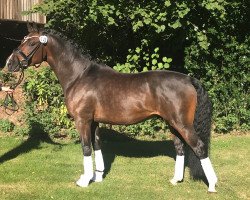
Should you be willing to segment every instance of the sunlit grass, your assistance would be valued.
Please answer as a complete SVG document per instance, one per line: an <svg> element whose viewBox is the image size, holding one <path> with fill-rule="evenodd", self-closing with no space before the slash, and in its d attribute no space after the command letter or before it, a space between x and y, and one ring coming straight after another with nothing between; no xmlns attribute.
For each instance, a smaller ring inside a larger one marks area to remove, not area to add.
<svg viewBox="0 0 250 200"><path fill-rule="evenodd" d="M250 172L249 168L250 166L249 156L250 150L250 137L246 135L243 136L222 136L213 138L211 149L211 158L219 179L217 190L218 194L208 194L206 185L201 182L195 182L189 179L188 169L186 169L185 180L177 186L173 186L168 182L172 177L174 169L174 150L171 142L167 141L159 141L117 140L111 141L105 140L103 144L103 150L105 161L108 171L104 180L102 183L93 183L87 188L76 187L75 182L79 177L82 172L82 154L80 145L73 141L53 143L49 140L43 140L36 138L27 141L20 138L8 137L0 137L0 200L23 199L39 199L43 200L48 199L75 199L166 199L250 199L250 194L249 190L250 182L249 178ZM169 152L164 153L165 150Z"/></svg>

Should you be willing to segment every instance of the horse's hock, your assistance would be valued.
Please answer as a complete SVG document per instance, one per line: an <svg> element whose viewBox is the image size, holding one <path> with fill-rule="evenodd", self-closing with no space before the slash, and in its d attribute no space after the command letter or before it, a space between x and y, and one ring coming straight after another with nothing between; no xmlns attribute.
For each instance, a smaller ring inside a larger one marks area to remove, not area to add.
<svg viewBox="0 0 250 200"><path fill-rule="evenodd" d="M15 48L20 44L20 40L28 33L27 28L27 21L34 22L38 24L39 26L43 26L46 22L46 17L39 14L35 14L23 15L22 12L27 11L31 9L33 5L41 3L44 0L1 0L0 3L0 68L4 67L7 57L12 51Z"/></svg>

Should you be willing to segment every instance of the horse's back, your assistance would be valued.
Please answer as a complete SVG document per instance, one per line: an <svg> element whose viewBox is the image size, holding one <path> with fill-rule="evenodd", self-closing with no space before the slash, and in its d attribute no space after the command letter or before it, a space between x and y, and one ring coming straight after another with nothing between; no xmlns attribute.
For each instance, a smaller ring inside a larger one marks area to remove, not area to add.
<svg viewBox="0 0 250 200"><path fill-rule="evenodd" d="M160 86L163 84L167 84L171 85L171 83L174 84L182 83L183 84L191 84L190 77L184 74L177 72L166 70L160 70L144 72L136 73L123 73L117 72L112 69L108 67L100 67L100 69L96 70L96 72L94 76L93 75L95 82L96 80L98 85L106 84L114 84L114 86L120 85L126 88L126 87L130 86L139 87L145 84L149 84L151 87L156 86L154 87ZM102 84L99 83L102 82Z"/></svg>

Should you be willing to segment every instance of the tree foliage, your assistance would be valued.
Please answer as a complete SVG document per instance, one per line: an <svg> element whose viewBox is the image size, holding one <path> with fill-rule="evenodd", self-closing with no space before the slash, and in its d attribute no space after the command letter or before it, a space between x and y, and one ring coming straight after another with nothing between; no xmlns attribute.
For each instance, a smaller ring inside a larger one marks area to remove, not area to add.
<svg viewBox="0 0 250 200"><path fill-rule="evenodd" d="M34 6L31 12L39 12L45 14L48 19L47 27L58 30L84 47L95 59L99 59L111 66L118 71L130 73L158 69L170 69L187 73L201 80L211 96L214 107L214 121L216 131L227 132L236 129L249 129L249 75L249 43L250 39L249 32L249 3L245 0L203 0L193 1L185 0L175 1L171 0L153 1L146 1L104 0L100 1L94 0L45 0L42 4Z"/></svg>

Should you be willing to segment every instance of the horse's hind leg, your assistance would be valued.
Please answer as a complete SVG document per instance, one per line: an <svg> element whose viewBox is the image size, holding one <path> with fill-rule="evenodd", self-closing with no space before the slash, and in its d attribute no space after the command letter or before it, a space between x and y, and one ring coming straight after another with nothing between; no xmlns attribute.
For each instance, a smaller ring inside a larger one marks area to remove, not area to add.
<svg viewBox="0 0 250 200"><path fill-rule="evenodd" d="M95 155L95 166L96 166L93 178L92 177L92 181L99 182L101 182L103 180L104 166L103 156L101 150L101 146L100 133L98 123L95 123L95 121L92 125L92 136L91 141L92 139L92 145L94 149Z"/></svg>
<svg viewBox="0 0 250 200"><path fill-rule="evenodd" d="M174 144L176 151L177 155L176 156L175 168L174 177L169 181L174 185L178 184L176 183L182 181L184 176L184 144L179 137L180 137L179 133L174 129L171 127L170 129L172 133L174 138L173 137Z"/></svg>
<svg viewBox="0 0 250 200"><path fill-rule="evenodd" d="M209 183L209 187L208 191L211 192L216 192L215 187L215 186L217 182L217 177L213 168L210 160L208 156L208 153L204 144L200 138L196 133L193 127L194 126L177 126L182 128L177 129L180 134L187 144L191 147L195 154L200 160L202 167L202 168Z"/></svg>

